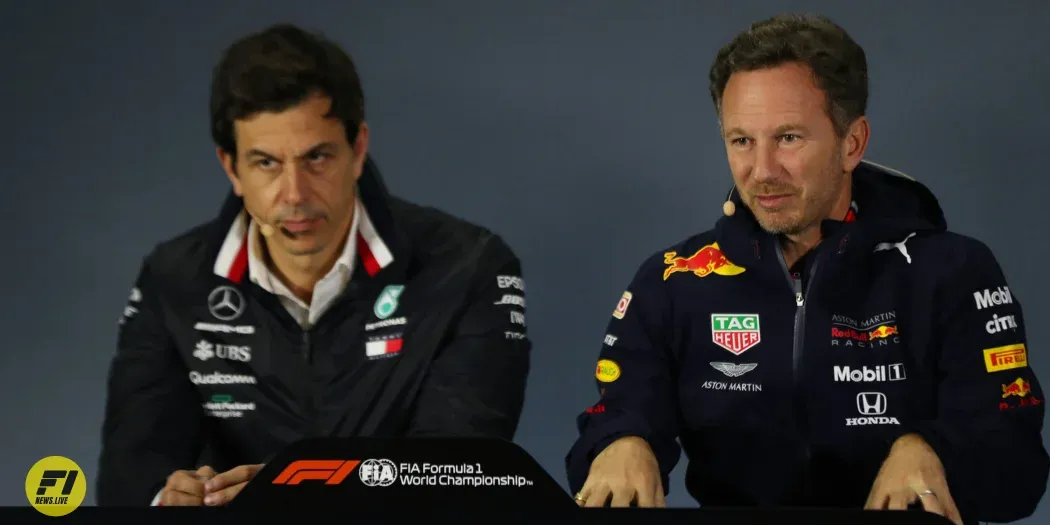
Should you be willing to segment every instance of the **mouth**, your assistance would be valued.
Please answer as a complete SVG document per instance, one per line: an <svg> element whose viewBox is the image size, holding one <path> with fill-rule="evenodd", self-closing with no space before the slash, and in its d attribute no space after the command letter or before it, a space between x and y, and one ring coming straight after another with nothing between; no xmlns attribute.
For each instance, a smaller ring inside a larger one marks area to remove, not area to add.
<svg viewBox="0 0 1050 525"><path fill-rule="evenodd" d="M280 224L283 229L290 233L296 234L310 231L316 228L320 224L321 220L316 218L314 219L290 219L282 220Z"/></svg>
<svg viewBox="0 0 1050 525"><path fill-rule="evenodd" d="M764 208L776 208L782 206L785 202L793 196L789 194L775 194L771 195L756 195L755 198L758 204Z"/></svg>

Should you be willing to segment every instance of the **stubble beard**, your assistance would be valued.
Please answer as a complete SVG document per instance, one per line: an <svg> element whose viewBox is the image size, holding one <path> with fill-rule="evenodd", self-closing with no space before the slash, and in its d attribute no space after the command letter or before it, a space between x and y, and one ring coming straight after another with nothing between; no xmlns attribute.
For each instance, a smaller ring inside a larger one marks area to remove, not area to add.
<svg viewBox="0 0 1050 525"><path fill-rule="evenodd" d="M793 204L786 208L769 211L765 210L755 202L752 209L758 211L753 213L761 228L768 233L775 235L797 235L807 231L818 225L827 218L842 188L844 178L840 171L841 164L836 156L828 165L824 167L820 179L823 183L809 188L809 193L804 195L802 201Z"/></svg>

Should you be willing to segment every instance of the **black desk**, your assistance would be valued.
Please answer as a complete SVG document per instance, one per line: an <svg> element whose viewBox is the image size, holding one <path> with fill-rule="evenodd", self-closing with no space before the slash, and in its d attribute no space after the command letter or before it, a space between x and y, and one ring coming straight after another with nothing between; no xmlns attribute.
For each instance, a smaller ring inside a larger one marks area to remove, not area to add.
<svg viewBox="0 0 1050 525"><path fill-rule="evenodd" d="M406 522L434 524L439 521L498 523L632 523L637 525L683 523L692 525L717 524L768 524L931 525L951 523L946 519L921 511L880 512L828 509L582 509L530 455L513 443L496 440L468 439L396 439L352 438L307 440L293 444L275 456L228 506L221 508L109 508L81 507L61 519L44 516L31 507L0 509L1 523L106 523L127 522L155 524L202 525L213 523L224 525L275 523L294 525L302 523L347 524Z"/></svg>
<svg viewBox="0 0 1050 525"><path fill-rule="evenodd" d="M196 508L111 508L81 507L64 517L56 518L46 516L29 507L0 509L0 522L16 524L93 524L134 523L150 525L259 525L272 523L285 525L316 524L363 525L367 524L416 523L431 525L445 521L462 524L475 523L506 525L513 523L546 524L551 523L613 525L620 523L639 525L669 525L674 524L709 525L950 525L950 521L932 514L916 511L900 511L778 510L714 509L578 509L562 514L522 516L513 507L498 513L477 513L448 508L440 509L425 509L406 501L403 507L415 509L416 517L400 512L389 512L385 517L383 510L376 507L342 506L334 500L333 505L325 508Z"/></svg>

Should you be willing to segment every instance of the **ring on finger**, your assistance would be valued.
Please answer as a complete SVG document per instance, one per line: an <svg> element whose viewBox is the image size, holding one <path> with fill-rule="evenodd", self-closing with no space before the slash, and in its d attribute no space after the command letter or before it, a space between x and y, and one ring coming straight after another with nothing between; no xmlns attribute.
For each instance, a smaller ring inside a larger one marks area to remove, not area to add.
<svg viewBox="0 0 1050 525"><path fill-rule="evenodd" d="M931 495L935 497L937 497L936 493L933 491L928 489L920 492L918 492L918 497L922 498L924 496Z"/></svg>

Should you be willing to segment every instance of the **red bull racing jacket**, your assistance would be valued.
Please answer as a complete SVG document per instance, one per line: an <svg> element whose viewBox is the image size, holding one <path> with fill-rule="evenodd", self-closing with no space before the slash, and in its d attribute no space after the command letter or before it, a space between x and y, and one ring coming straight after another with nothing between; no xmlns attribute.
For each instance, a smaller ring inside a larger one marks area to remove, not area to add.
<svg viewBox="0 0 1050 525"><path fill-rule="evenodd" d="M1031 367L1019 291L1011 288L990 248L978 240L949 232L938 202L924 184L865 161L854 171L854 211L848 221L825 221L825 240L794 268L787 268L776 239L762 231L736 194L737 214L720 218L714 228L654 254L641 265L612 314L597 363L595 379L601 399L578 416L579 437L565 459L572 492L581 489L594 456L615 439L630 435L646 438L658 458L665 487L683 449L687 458L686 487L695 499L704 506L863 506L893 440L907 433L921 434L942 460L952 495L966 520L1007 521L1031 515L1045 490L1050 464L1041 436L1046 397Z"/></svg>

